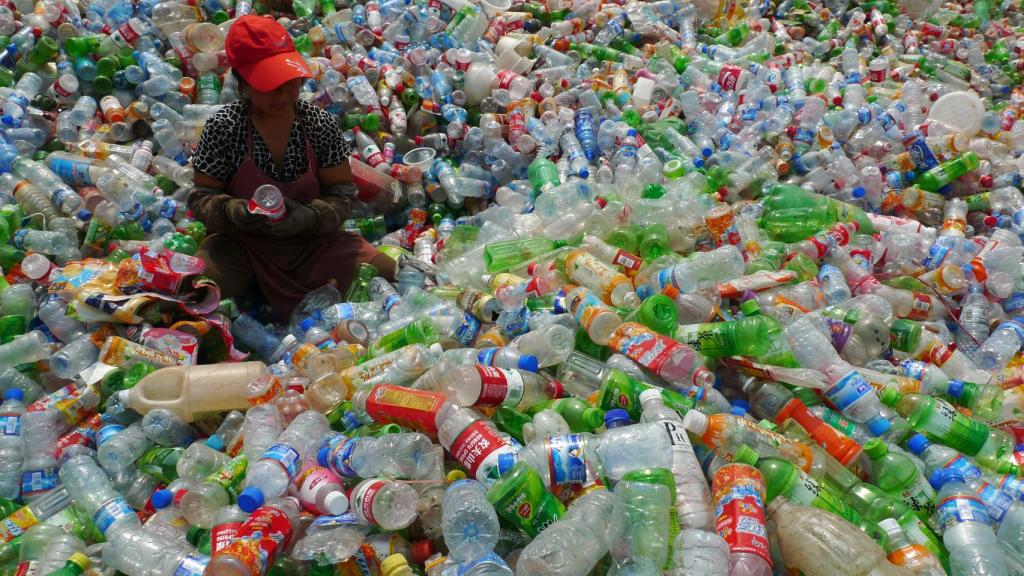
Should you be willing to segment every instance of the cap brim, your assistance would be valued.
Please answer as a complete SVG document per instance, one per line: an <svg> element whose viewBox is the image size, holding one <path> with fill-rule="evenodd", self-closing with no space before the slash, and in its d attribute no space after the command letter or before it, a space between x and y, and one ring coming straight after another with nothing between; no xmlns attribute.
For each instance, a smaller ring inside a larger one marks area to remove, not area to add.
<svg viewBox="0 0 1024 576"><path fill-rule="evenodd" d="M298 52L284 52L269 57L247 66L237 68L238 72L242 76L252 89L261 92L268 92L278 88L282 84L296 78L312 78L312 73L308 66Z"/></svg>

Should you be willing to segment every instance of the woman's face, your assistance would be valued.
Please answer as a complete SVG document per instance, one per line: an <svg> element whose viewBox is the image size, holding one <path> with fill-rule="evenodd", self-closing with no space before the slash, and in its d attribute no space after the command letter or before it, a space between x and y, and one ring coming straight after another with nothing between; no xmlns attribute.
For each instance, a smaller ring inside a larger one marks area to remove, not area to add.
<svg viewBox="0 0 1024 576"><path fill-rule="evenodd" d="M277 88L268 92L260 92L250 88L249 98L254 109L263 115L274 116L290 113L299 96L303 79L296 78L282 84Z"/></svg>

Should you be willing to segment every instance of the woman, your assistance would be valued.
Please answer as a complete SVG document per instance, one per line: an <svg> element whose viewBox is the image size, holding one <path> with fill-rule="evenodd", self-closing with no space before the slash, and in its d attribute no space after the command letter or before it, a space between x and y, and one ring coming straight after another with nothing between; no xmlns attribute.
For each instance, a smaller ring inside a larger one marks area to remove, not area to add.
<svg viewBox="0 0 1024 576"><path fill-rule="evenodd" d="M349 215L355 189L347 160L350 150L333 115L298 98L303 80L312 74L285 29L272 18L246 15L234 22L225 38L225 50L233 72L239 80L243 98L222 108L208 119L192 161L195 172L195 187L188 197L188 206L210 233L198 250L206 265L206 274L216 281L226 297L241 297L257 286L279 319L284 321L307 292L334 281L344 294L360 263L371 263L382 276L393 280L395 262L355 234L340 231L341 224ZM285 197L286 216L275 223L263 215L249 213L248 205L254 191L263 184L276 185Z"/></svg>

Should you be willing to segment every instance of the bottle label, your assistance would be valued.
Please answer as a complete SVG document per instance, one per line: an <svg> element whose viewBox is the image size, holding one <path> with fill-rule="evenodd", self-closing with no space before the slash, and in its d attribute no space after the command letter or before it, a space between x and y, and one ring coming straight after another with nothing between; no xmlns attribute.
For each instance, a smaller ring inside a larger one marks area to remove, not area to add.
<svg viewBox="0 0 1024 576"><path fill-rule="evenodd" d="M987 426L960 412L946 401L934 397L934 408L930 418L923 422L923 430L929 438L969 455L977 454L981 447L987 439L989 431Z"/></svg>
<svg viewBox="0 0 1024 576"><path fill-rule="evenodd" d="M980 468L973 463L966 457L960 454L959 453L941 466L942 469L954 470L958 472L968 480L981 477L983 473Z"/></svg>
<svg viewBox="0 0 1024 576"><path fill-rule="evenodd" d="M852 437L856 432L856 424L846 419L839 413L830 409L825 409L822 418L823 421L837 430L848 436Z"/></svg>
<svg viewBox="0 0 1024 576"><path fill-rule="evenodd" d="M975 522L989 525L990 519L985 504L978 496L959 494L944 498L937 504L938 522L941 531L944 532L950 528L965 522Z"/></svg>
<svg viewBox="0 0 1024 576"><path fill-rule="evenodd" d="M376 525L377 523L373 511L373 505L376 494L387 485L388 482L384 480L373 480L361 483L352 495L351 500L353 512L365 522Z"/></svg>
<svg viewBox="0 0 1024 576"><path fill-rule="evenodd" d="M583 484L588 482L588 472L587 459L583 447L583 438L579 433L559 436L549 437L545 440L545 446L548 456L549 472L552 485L565 484Z"/></svg>
<svg viewBox="0 0 1024 576"><path fill-rule="evenodd" d="M488 347L480 350L477 355L477 363L486 366L492 366L494 357L499 348L495 347Z"/></svg>
<svg viewBox="0 0 1024 576"><path fill-rule="evenodd" d="M1006 493L1020 500L1024 500L1024 479L1011 474L1004 474L998 478L997 486Z"/></svg>
<svg viewBox="0 0 1024 576"><path fill-rule="evenodd" d="M290 478L294 478L299 470L301 458L297 450L286 444L273 444L264 454L262 459L277 461L285 470Z"/></svg>
<svg viewBox="0 0 1024 576"><path fill-rule="evenodd" d="M737 89L738 82L741 76L743 71L740 67L733 65L724 65L721 69L718 76L717 82L723 91L733 91Z"/></svg>
<svg viewBox="0 0 1024 576"><path fill-rule="evenodd" d="M859 514L847 505L832 491L822 487L815 479L802 472L799 472L799 480L795 482L790 492L786 495L788 499L797 504L814 507L832 512L855 524L859 524L860 520Z"/></svg>
<svg viewBox="0 0 1024 576"><path fill-rule="evenodd" d="M211 474L203 480L203 483L215 485L224 489L233 497L237 496L238 490L246 472L247 466L247 459L244 454L240 454L216 471Z"/></svg>
<svg viewBox="0 0 1024 576"><path fill-rule="evenodd" d="M236 540L224 550L225 555L229 552L257 574L262 574L266 566L272 563L276 552L280 548L288 545L293 533L293 528L290 520L284 512L274 507L264 506L255 511L240 528Z"/></svg>
<svg viewBox="0 0 1024 576"><path fill-rule="evenodd" d="M700 324L681 325L675 329L673 336L675 340L681 342L696 351L708 357L717 358L731 355L731 345L721 330L719 325L707 323Z"/></svg>
<svg viewBox="0 0 1024 576"><path fill-rule="evenodd" d="M21 437L21 415L17 413L4 413L0 415L0 436Z"/></svg>
<svg viewBox="0 0 1024 576"><path fill-rule="evenodd" d="M934 490L920 474L918 474L916 480L908 487L901 492L901 500L919 516L926 521L932 517L936 510L934 502L936 498Z"/></svg>
<svg viewBox="0 0 1024 576"><path fill-rule="evenodd" d="M841 412L872 391L870 383L856 370L852 370L835 383L836 384L825 392L826 396L833 405Z"/></svg>
<svg viewBox="0 0 1024 576"><path fill-rule="evenodd" d="M640 257L624 250L619 249L612 258L612 263L620 266L629 271L635 272L639 270L642 262Z"/></svg>
<svg viewBox="0 0 1024 576"><path fill-rule="evenodd" d="M918 292L912 292L913 298L911 309L906 318L911 320L922 321L927 319L932 306L932 300L929 295Z"/></svg>
<svg viewBox="0 0 1024 576"><path fill-rule="evenodd" d="M334 309L337 315L340 320L347 320L355 318L355 311L352 303L345 303L339 303L334 305Z"/></svg>
<svg viewBox="0 0 1024 576"><path fill-rule="evenodd" d="M446 400L445 395L435 392L415 390L386 384L378 384L372 390L366 400L366 412L376 422L384 424L393 423L436 436L437 432L435 417L437 412Z"/></svg>
<svg viewBox="0 0 1024 576"><path fill-rule="evenodd" d="M573 299L569 302L569 308L572 312L576 320L585 331L589 331L595 320L603 313L611 312L598 297L591 292L586 290L577 290L576 294Z"/></svg>
<svg viewBox="0 0 1024 576"><path fill-rule="evenodd" d="M678 352L684 350L684 346L676 341L656 333L642 324L629 322L618 325L609 342L609 347L626 356L638 364L657 374L661 371L667 361Z"/></svg>
<svg viewBox="0 0 1024 576"><path fill-rule="evenodd" d="M23 534L30 528L39 523L39 520L31 510L29 506L24 506L8 516L0 523L0 543L6 543Z"/></svg>
<svg viewBox="0 0 1024 576"><path fill-rule="evenodd" d="M204 574L206 567L210 560L210 557L200 554L189 554L179 563L172 576L201 576Z"/></svg>
<svg viewBox="0 0 1024 576"><path fill-rule="evenodd" d="M101 446L106 442L124 430L126 428L120 424L109 423L102 426L97 433L96 443L97 441L97 447Z"/></svg>
<svg viewBox="0 0 1024 576"><path fill-rule="evenodd" d="M523 398L525 387L523 376L514 370L508 370L481 365L476 366L481 382L481 390L479 398L473 405L478 406L499 406L516 407Z"/></svg>
<svg viewBox="0 0 1024 576"><path fill-rule="evenodd" d="M510 458L501 458L505 454L512 455L517 451L508 444L483 420L477 420L472 423L455 439L449 451L453 458L469 471L470 476L488 485L504 471L504 467L513 463Z"/></svg>
<svg viewBox="0 0 1024 576"><path fill-rule="evenodd" d="M97 528L104 534L115 522L124 517L135 515L134 511L122 496L115 496L102 504L93 515L92 519Z"/></svg>
<svg viewBox="0 0 1024 576"><path fill-rule="evenodd" d="M239 521L235 522L228 522L215 525L211 530L210 539L211 556L216 556L234 541L237 537L243 522Z"/></svg>
<svg viewBox="0 0 1024 576"><path fill-rule="evenodd" d="M989 516L995 525L999 525L1010 508L1015 502L1014 498L987 482L981 482L976 490L987 508Z"/></svg>
<svg viewBox="0 0 1024 576"><path fill-rule="evenodd" d="M326 461L335 472L345 478L355 478L359 476L354 469L350 466L351 456L357 444L357 439L348 437L340 434L335 434L328 439L329 455Z"/></svg>
<svg viewBox="0 0 1024 576"><path fill-rule="evenodd" d="M333 472L326 468L319 466L311 466L302 472L295 480L295 485L300 487L298 493L300 501L306 509L315 514L319 514L322 510L316 507L316 502L317 496L321 486L333 484L340 485L341 481Z"/></svg>
<svg viewBox="0 0 1024 576"><path fill-rule="evenodd" d="M830 318L825 318L825 325L832 344L836 351L841 352L847 343L852 332L852 326L843 321Z"/></svg>
<svg viewBox="0 0 1024 576"><path fill-rule="evenodd" d="M921 361L908 359L901 362L898 367L898 374L901 376L913 379L919 381L923 381L928 364ZM907 346L901 345L894 345L893 347L897 349L903 349Z"/></svg>
<svg viewBox="0 0 1024 576"><path fill-rule="evenodd" d="M682 502L683 498L680 494L689 487L695 487L706 492L706 483L700 466L696 459L688 434L681 422L672 420L663 420L658 423L663 427L670 443L672 452L672 468L678 490L676 499L677 503Z"/></svg>
<svg viewBox="0 0 1024 576"><path fill-rule="evenodd" d="M41 469L23 472L21 480L21 489L22 497L28 497L42 494L51 490L57 486L58 482L58 473L56 467L49 467Z"/></svg>
<svg viewBox="0 0 1024 576"><path fill-rule="evenodd" d="M770 565L772 564L767 534L764 504L765 485L762 476L755 467L737 464L729 464L717 469L713 475L713 494L716 517L716 529L727 543L731 553L745 552L757 555Z"/></svg>

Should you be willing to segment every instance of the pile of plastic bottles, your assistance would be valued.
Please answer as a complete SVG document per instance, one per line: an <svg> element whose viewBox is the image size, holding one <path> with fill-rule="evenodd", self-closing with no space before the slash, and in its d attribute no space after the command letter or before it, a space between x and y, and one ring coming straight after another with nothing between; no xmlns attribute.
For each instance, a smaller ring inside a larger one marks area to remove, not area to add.
<svg viewBox="0 0 1024 576"><path fill-rule="evenodd" d="M245 0L11 0L0 12L0 268L0 573L43 576L484 575L1024 575L1024 159L1024 12L1017 2L639 0L294 0L280 18L314 71L301 96L335 113L357 153L350 158L361 201L345 227L376 243L400 264L394 284L364 264L346 295L328 286L310 293L287 323L270 323L260 305L223 300L194 254L205 230L184 208L194 175L187 161L209 114L240 96L222 47L234 18L268 8ZM257 192L254 209L275 218L283 208L279 189ZM381 198L400 202L396 211L376 213Z"/></svg>

